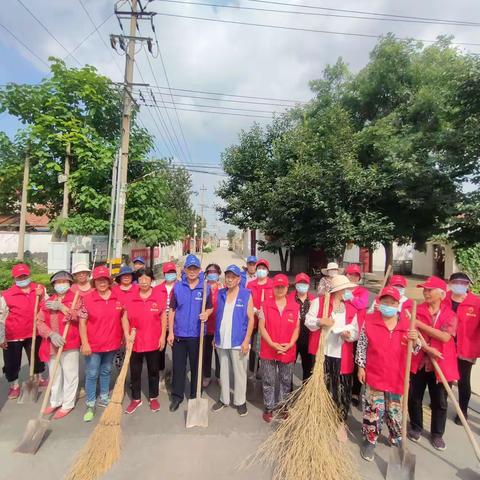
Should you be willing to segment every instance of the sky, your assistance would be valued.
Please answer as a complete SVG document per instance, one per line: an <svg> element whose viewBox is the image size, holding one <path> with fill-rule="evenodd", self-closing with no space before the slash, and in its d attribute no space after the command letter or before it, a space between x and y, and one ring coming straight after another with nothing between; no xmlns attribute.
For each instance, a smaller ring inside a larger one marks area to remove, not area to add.
<svg viewBox="0 0 480 480"><path fill-rule="evenodd" d="M355 72L368 63L368 56L378 39L368 35L378 36L391 32L402 38L411 37L423 40L435 40L438 35L453 35L458 43L478 43L479 46L458 46L467 51L480 53L479 25L449 25L432 23L393 21L397 16L385 21L347 17L380 17L373 13L480 23L480 13L477 0L402 0L324 0L274 0L270 1L246 0L193 0L189 2L152 0L145 10L157 12L153 22L161 55L154 46L153 55L139 45L135 58L134 82L166 88L152 90L158 107L146 107L140 99L140 121L156 137L156 154L174 157L176 163L215 174L192 172L193 188L192 204L200 211L200 188L205 187L205 214L208 230L224 235L230 227L219 221L214 207L221 202L214 192L222 177L220 166L222 151L237 141L239 132L257 122L263 126L270 121L272 111L282 111L285 107L271 104L291 104L311 98L308 81L321 77L323 69L341 56ZM0 13L0 82L37 83L48 74L48 56L62 57L73 68L89 63L116 82L122 82L125 57L111 48L109 35L122 33L113 11L115 2L110 0L12 0ZM21 126L7 114L1 114L0 129L11 135ZM138 35L156 38L149 21L141 21ZM238 24L225 22L240 22L305 29L293 30ZM147 105L154 102L148 88L139 87ZM224 20L220 22L178 17L173 15ZM119 10L128 10L129 3L119 1ZM339 9L367 12L362 14L333 11ZM309 13L281 13L264 10L278 10ZM192 93L193 90L225 95ZM126 34L129 27L124 19L123 24ZM212 110L235 115L214 114ZM203 112L183 111L186 109L204 110ZM270 100L253 99L246 96L266 98ZM33 13L44 27L26 10ZM98 31L87 36L101 24Z"/></svg>

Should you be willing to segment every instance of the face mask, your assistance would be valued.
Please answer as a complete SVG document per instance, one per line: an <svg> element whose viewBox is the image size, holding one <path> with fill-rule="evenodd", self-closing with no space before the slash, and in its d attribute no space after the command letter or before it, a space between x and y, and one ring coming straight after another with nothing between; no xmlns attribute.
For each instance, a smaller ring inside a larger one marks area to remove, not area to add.
<svg viewBox="0 0 480 480"><path fill-rule="evenodd" d="M177 277L176 273L166 273L165 276L165 280L168 282L172 282L176 280L177 278Z"/></svg>
<svg viewBox="0 0 480 480"><path fill-rule="evenodd" d="M456 295L462 295L466 294L468 290L468 286L467 285L459 284L451 284L450 286L450 290Z"/></svg>
<svg viewBox="0 0 480 480"><path fill-rule="evenodd" d="M257 277L261 279L266 278L268 275L268 270L262 269L258 269L256 273Z"/></svg>
<svg viewBox="0 0 480 480"><path fill-rule="evenodd" d="M345 290L342 296L344 301L349 301L353 299L353 295L352 291L348 290Z"/></svg>
<svg viewBox="0 0 480 480"><path fill-rule="evenodd" d="M54 290L55 290L57 294L62 295L66 293L70 288L70 285L66 284L55 284L54 286Z"/></svg>
<svg viewBox="0 0 480 480"><path fill-rule="evenodd" d="M396 307L380 304L379 306L379 310L381 314L385 317L390 318L394 316L398 313L398 308Z"/></svg>
<svg viewBox="0 0 480 480"><path fill-rule="evenodd" d="M309 285L305 283L299 283L295 286L298 293L303 294L307 293L309 289Z"/></svg>
<svg viewBox="0 0 480 480"><path fill-rule="evenodd" d="M403 287L393 287L396 288L402 298L405 294L405 288Z"/></svg>
<svg viewBox="0 0 480 480"><path fill-rule="evenodd" d="M22 280L15 280L15 284L20 288L23 288L28 287L31 282L31 279L29 278Z"/></svg>
<svg viewBox="0 0 480 480"><path fill-rule="evenodd" d="M217 282L219 279L219 275L216 273L211 273L207 274L207 280L213 282Z"/></svg>

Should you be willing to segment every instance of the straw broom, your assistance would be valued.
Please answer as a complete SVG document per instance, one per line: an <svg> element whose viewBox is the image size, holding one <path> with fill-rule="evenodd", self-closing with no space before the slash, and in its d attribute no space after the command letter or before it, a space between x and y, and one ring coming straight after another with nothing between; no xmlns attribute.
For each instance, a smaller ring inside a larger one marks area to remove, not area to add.
<svg viewBox="0 0 480 480"><path fill-rule="evenodd" d="M135 336L135 329L132 329L131 335L127 346L125 359L121 370L117 378L112 395L111 400L106 408L99 421L66 477L66 480L95 480L108 471L115 462L119 459L121 452L122 435L120 422L123 415L122 401L124 397L125 383L127 373Z"/></svg>
<svg viewBox="0 0 480 480"><path fill-rule="evenodd" d="M273 467L273 480L356 480L361 478L356 468L348 446L340 444L337 438L337 431L340 425L338 410L326 387L324 379L324 345L329 332L324 331L318 348L314 370L309 380L297 391L292 394L282 410L288 409L288 416L244 465L248 466L258 461ZM323 317L328 317L330 299L327 293L324 304Z"/></svg>

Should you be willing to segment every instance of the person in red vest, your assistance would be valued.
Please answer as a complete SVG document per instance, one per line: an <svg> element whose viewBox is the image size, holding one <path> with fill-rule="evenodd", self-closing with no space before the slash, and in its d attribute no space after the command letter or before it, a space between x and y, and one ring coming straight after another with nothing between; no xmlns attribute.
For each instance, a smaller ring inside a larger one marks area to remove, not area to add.
<svg viewBox="0 0 480 480"><path fill-rule="evenodd" d="M264 407L263 419L268 423L272 421L274 410L282 407L286 398L291 391L293 371L296 358L296 344L299 334L299 318L300 306L295 302L287 299L287 294L289 283L286 275L278 274L273 278L274 298L265 299L259 313L259 330L261 337L260 355L262 374L262 383ZM278 382L278 396L275 395L275 390Z"/></svg>
<svg viewBox="0 0 480 480"><path fill-rule="evenodd" d="M471 387L470 383L471 371L476 359L480 357L480 298L469 290L472 282L469 276L462 272L458 272L451 275L449 281L449 292L443 302L457 314L458 321L456 339L456 343L458 358L458 366L460 377L458 384L459 401L460 407L466 418L468 418L468 407L471 394ZM455 421L456 425L461 425L460 419L457 414Z"/></svg>
<svg viewBox="0 0 480 480"><path fill-rule="evenodd" d="M264 259L258 259L256 266L256 278L248 283L247 288L252 291L252 296L254 312L254 329L252 337L253 343L249 358L249 368L250 372L254 372L260 343L260 335L258 331L258 324L259 320L258 313L260 311L263 300L271 300L274 298L273 289L273 282L269 276L270 265L268 261Z"/></svg>
<svg viewBox="0 0 480 480"><path fill-rule="evenodd" d="M357 315L357 310L346 299L351 297L345 292L354 290L357 286L350 282L346 276L338 275L331 278L330 289L330 303L327 318L323 318L323 311L325 296L319 297L312 301L310 309L307 314L305 324L311 331L309 343L309 353L313 355L317 354L322 329L328 329L328 336L326 340L324 352L325 357L324 366L324 375L327 388L338 408L341 424L338 431L338 440L344 443L347 439L346 421L351 401L354 365L353 342L357 341L359 335Z"/></svg>
<svg viewBox="0 0 480 480"><path fill-rule="evenodd" d="M49 363L49 370L53 371L57 349L63 345L63 351L60 357L60 363L52 385L50 404L44 411L43 415L49 415L55 412L54 419L61 419L70 413L74 408L79 380L79 360L80 338L78 326L78 312L81 307L81 298L77 299L75 307L73 303L76 294L72 291L73 277L69 272L60 271L51 276L50 280L55 292L48 300L42 302L37 318L37 328L39 333L43 338L39 353L41 360ZM63 334L66 322L70 322L68 333L64 341Z"/></svg>
<svg viewBox="0 0 480 480"><path fill-rule="evenodd" d="M379 308L372 313L366 315L364 324L358 342L356 354L356 363L358 367L358 378L361 384L366 385L362 432L365 440L361 450L361 456L368 461L373 461L375 447L382 428L382 424L385 416L389 434L390 445L399 446L401 439L401 407L404 385L407 344L409 339L417 343L419 333L415 330L409 331L409 318L400 312L400 293L393 287L389 286L383 289L379 296ZM383 368L390 364L393 368Z"/></svg>
<svg viewBox="0 0 480 480"><path fill-rule="evenodd" d="M124 337L127 342L130 335L128 331L123 331L121 321L124 309L122 301L111 288L111 279L109 269L104 266L98 266L93 271L93 283L95 290L83 299L83 307L79 314L79 329L81 340L81 352L85 357L85 385L87 410L84 416L84 421L89 422L93 420L97 401L97 380L100 385L100 397L97 406L106 407L109 402L110 381L112 366L115 354L120 347Z"/></svg>
<svg viewBox="0 0 480 480"><path fill-rule="evenodd" d="M31 281L29 267L24 263L13 265L11 272L14 282L13 286L2 292L0 299L0 315L4 320L0 322L0 346L3 350L4 365L2 369L9 384L8 399L17 399L20 394L20 385L18 380L22 358L22 350L24 350L30 364L34 313L34 308L37 296L43 299L46 291L43 286ZM40 361L38 354L40 346L41 338L37 336L36 341L34 361L34 373L40 387L45 387L48 381L41 376L45 368L44 363ZM4 329L4 335L1 334Z"/></svg>
<svg viewBox="0 0 480 480"><path fill-rule="evenodd" d="M443 301L446 297L447 285L445 281L435 276L431 276L423 283L417 286L422 289L425 302L418 306L416 318L416 328L420 331L426 342L419 354L412 359L412 369L410 393L408 402L410 422L408 437L415 442L420 441L423 428L423 413L422 406L425 389L428 385L431 409L431 443L435 449L443 451L446 447L443 437L447 417L448 397L445 389L434 371L430 356L434 357L437 361L448 382L452 382L459 379L456 349L454 340L457 329L457 316Z"/></svg>
<svg viewBox="0 0 480 480"><path fill-rule="evenodd" d="M166 313L166 297L152 287L154 276L150 268L137 270L137 279L139 288L126 304L122 320L124 332L135 327L136 331L130 363L130 377L132 393L132 399L125 411L126 414L131 414L142 405L141 394L141 378L144 358L146 362L148 375L149 405L151 412L156 412L160 410L160 405L158 400L159 390L160 352L165 349L167 320Z"/></svg>
<svg viewBox="0 0 480 480"><path fill-rule="evenodd" d="M412 299L409 299L406 295L407 280L404 276L400 275L392 275L388 282L388 286L392 286L398 290L400 294L400 301L399 303L401 311L412 310L413 303ZM369 313L373 312L377 308L379 303L377 296L369 309Z"/></svg>
<svg viewBox="0 0 480 480"><path fill-rule="evenodd" d="M112 289L121 301L125 304L137 293L138 289L138 285L133 282L134 273L138 276L138 270L134 271L130 266L122 266L118 274L116 275L115 280L116 284L112 285Z"/></svg>
<svg viewBox="0 0 480 480"><path fill-rule="evenodd" d="M300 327L299 336L296 344L297 350L297 356L300 355L302 366L302 381L304 382L310 377L313 366L313 357L308 351L308 347L310 331L305 325L305 321L306 315L310 308L311 301L313 300L314 296L309 293L310 283L310 277L305 273L299 273L295 278L295 291L292 291L288 296L289 301L294 301L299 305L300 313L299 311Z"/></svg>

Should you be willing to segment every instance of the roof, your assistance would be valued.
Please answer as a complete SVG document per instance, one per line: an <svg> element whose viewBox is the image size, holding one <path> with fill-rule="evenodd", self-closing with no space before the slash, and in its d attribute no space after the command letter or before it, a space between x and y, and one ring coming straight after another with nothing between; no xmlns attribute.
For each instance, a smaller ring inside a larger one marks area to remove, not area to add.
<svg viewBox="0 0 480 480"><path fill-rule="evenodd" d="M27 212L26 217L26 223L27 229L34 230L44 230L48 229L48 225L50 220L47 215L37 215ZM20 224L20 214L15 214L13 215L0 215L0 230L10 230L14 228L18 228Z"/></svg>

